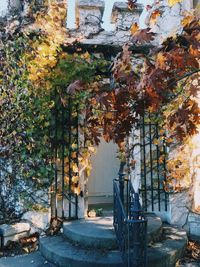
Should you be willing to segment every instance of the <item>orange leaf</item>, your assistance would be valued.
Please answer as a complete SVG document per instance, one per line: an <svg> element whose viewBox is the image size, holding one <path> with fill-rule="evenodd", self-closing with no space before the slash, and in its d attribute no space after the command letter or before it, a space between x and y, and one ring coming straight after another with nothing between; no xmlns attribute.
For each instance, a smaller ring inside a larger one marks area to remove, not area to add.
<svg viewBox="0 0 200 267"><path fill-rule="evenodd" d="M153 11L150 17L150 24L151 26L156 24L158 18L161 14L159 10L154 10L156 11Z"/></svg>

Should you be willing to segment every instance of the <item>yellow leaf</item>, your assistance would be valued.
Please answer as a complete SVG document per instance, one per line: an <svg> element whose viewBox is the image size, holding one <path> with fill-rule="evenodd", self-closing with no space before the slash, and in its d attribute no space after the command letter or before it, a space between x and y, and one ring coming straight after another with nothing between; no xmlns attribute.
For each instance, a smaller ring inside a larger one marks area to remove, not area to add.
<svg viewBox="0 0 200 267"><path fill-rule="evenodd" d="M70 177L66 176L64 178L66 184L70 183L69 182L69 178Z"/></svg>
<svg viewBox="0 0 200 267"><path fill-rule="evenodd" d="M88 151L92 152L90 153L95 153L96 152L96 148L92 146L89 146L88 149Z"/></svg>
<svg viewBox="0 0 200 267"><path fill-rule="evenodd" d="M79 180L79 176L73 176L72 179L73 184L74 183L78 183Z"/></svg>
<svg viewBox="0 0 200 267"><path fill-rule="evenodd" d="M171 7L178 3L182 2L184 0L168 0L168 5Z"/></svg>
<svg viewBox="0 0 200 267"><path fill-rule="evenodd" d="M87 177L89 177L91 173L91 168L92 170L91 166L87 166L85 170L86 176Z"/></svg>
<svg viewBox="0 0 200 267"><path fill-rule="evenodd" d="M166 59L162 52L159 52L157 55L156 60L157 64L161 69L165 69L166 67L165 61Z"/></svg>
<svg viewBox="0 0 200 267"><path fill-rule="evenodd" d="M71 146L72 149L76 149L77 148L77 144L73 143Z"/></svg>
<svg viewBox="0 0 200 267"><path fill-rule="evenodd" d="M81 188L79 187L75 187L74 189L74 193L78 195L81 193Z"/></svg>
<svg viewBox="0 0 200 267"><path fill-rule="evenodd" d="M154 139L153 142L154 145L158 145L159 144L159 140L158 139Z"/></svg>
<svg viewBox="0 0 200 267"><path fill-rule="evenodd" d="M134 35L139 29L139 27L137 23L136 23L132 24L132 25L130 29L132 35Z"/></svg>
<svg viewBox="0 0 200 267"><path fill-rule="evenodd" d="M72 167L73 172L77 173L78 172L78 168L77 164L73 164Z"/></svg>
<svg viewBox="0 0 200 267"><path fill-rule="evenodd" d="M195 17L191 14L189 14L183 18L181 22L181 23L184 27L189 25L192 21L194 18Z"/></svg>
<svg viewBox="0 0 200 267"><path fill-rule="evenodd" d="M88 52L84 53L81 57L81 58L86 59L90 59L90 54Z"/></svg>
<svg viewBox="0 0 200 267"><path fill-rule="evenodd" d="M65 157L64 162L67 163L69 162L69 158L67 157Z"/></svg>
<svg viewBox="0 0 200 267"><path fill-rule="evenodd" d="M113 117L113 113L112 112L108 112L105 114L105 118L110 119L114 118Z"/></svg>
<svg viewBox="0 0 200 267"><path fill-rule="evenodd" d="M69 170L69 166L67 165L68 166L64 166L64 170L66 174Z"/></svg>

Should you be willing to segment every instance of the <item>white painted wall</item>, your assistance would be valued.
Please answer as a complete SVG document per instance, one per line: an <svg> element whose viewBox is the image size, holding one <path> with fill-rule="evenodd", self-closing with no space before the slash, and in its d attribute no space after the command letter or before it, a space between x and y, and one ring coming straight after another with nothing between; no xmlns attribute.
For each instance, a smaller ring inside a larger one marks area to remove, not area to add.
<svg viewBox="0 0 200 267"><path fill-rule="evenodd" d="M102 196L109 196L113 195L113 179L118 177L119 166L120 164L119 160L115 157L117 157L117 145L113 144L112 142L108 143L107 143L102 139L100 144L95 155L92 156L92 170L91 174L89 178L88 187L88 196L91 197L91 196L95 197ZM105 201L106 203L106 198Z"/></svg>

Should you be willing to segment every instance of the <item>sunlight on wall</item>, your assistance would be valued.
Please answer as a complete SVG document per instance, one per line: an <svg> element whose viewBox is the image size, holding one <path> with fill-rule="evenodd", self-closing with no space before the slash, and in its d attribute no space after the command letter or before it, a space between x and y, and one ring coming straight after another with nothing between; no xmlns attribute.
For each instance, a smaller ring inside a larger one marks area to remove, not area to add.
<svg viewBox="0 0 200 267"><path fill-rule="evenodd" d="M68 7L66 8L68 9L67 12L67 28L71 29L75 29L77 27L76 22L76 0L68 0L67 3Z"/></svg>
<svg viewBox="0 0 200 267"><path fill-rule="evenodd" d="M8 0L0 0L0 15L3 15L7 12L8 8Z"/></svg>
<svg viewBox="0 0 200 267"><path fill-rule="evenodd" d="M200 133L196 135L195 135L192 140L194 145L193 154L192 161L193 159L193 182L194 194L194 198L193 209L198 212L200 213ZM199 130L200 132L200 127Z"/></svg>
<svg viewBox="0 0 200 267"><path fill-rule="evenodd" d="M102 28L106 31L114 31L115 29L115 24L111 23L112 13L114 5L117 2L125 3L128 1L126 0L117 0L119 1L113 0L104 0L105 2L105 6L103 15L102 19L103 23L102 24ZM75 29L77 27L76 22L76 8L77 0L68 0L67 23L67 28L71 29ZM148 12L146 8L144 8L139 19L139 27L142 29L147 27L147 25L145 23L145 21L148 15ZM141 4L145 6L148 5L152 5L154 2L154 0L147 0L149 1L143 0L138 0L137 4Z"/></svg>
<svg viewBox="0 0 200 267"><path fill-rule="evenodd" d="M200 213L200 125L198 128L199 133L192 137L192 143L193 147L192 154L192 172L193 199L193 210L196 212ZM199 88L198 82L198 78L192 81L192 84L198 88ZM198 103L198 104L200 108L200 92L199 92L196 99Z"/></svg>

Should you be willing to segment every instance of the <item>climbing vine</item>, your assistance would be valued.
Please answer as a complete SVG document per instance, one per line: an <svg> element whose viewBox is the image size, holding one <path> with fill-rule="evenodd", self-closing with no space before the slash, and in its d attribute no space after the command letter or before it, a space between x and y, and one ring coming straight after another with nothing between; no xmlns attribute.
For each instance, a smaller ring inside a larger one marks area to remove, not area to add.
<svg viewBox="0 0 200 267"><path fill-rule="evenodd" d="M34 22L22 27L18 25L12 27L4 34L1 61L0 84L1 82L0 107L1 116L0 123L1 150L0 154L2 159L8 159L14 171L11 181L16 175L34 183L36 187L47 186L51 183L53 175L52 170L53 157L51 144L54 137L52 131L54 123L53 118L55 107L61 109L67 105L69 98L73 99L73 108L75 116L80 113L80 132L84 137L83 145L76 149L78 144L73 144L72 154L78 153L80 167L75 162L72 167L74 171L73 181L76 194L81 192L78 182L78 173L84 170L88 176L91 170L90 157L103 136L106 141L114 140L119 146L120 150L124 151L124 139L130 134L133 123L137 123L140 117L144 116L145 111L151 112L151 116L167 133L166 142L172 145L177 141L182 144L188 141L188 137L197 133L200 120L197 99L199 87L199 42L200 26L198 16L189 13L183 20L183 33L167 39L158 49L149 49L149 53L136 54L126 45L118 58L111 63L98 56L76 50L72 55L65 52L65 48L70 44L65 41L70 40L65 26L66 8L64 4L52 0L51 4L44 2L44 8L37 11L33 17ZM132 42L136 47L153 40L156 36L149 29L141 30L134 23L131 28ZM176 173L171 170L174 162L171 158L168 163L169 171L169 183L174 179L181 179L186 165L182 160L176 163ZM155 21L160 14L158 10L151 18ZM137 1L129 1L129 6L133 9ZM180 1L168 1L170 6ZM65 161L67 162L68 153L66 150ZM3 167L5 161L1 161ZM107 81L108 75L111 80Z"/></svg>

